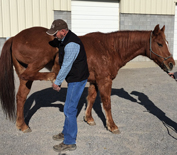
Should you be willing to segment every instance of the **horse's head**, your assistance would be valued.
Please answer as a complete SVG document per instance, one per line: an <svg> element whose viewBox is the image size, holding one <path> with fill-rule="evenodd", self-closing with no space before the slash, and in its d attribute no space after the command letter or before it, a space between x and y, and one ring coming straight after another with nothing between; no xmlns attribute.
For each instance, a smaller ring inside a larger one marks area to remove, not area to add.
<svg viewBox="0 0 177 155"><path fill-rule="evenodd" d="M165 36L164 32L165 30L165 26L163 26L161 30L159 27L159 25L157 25L151 33L150 38L150 49L148 54L150 59L151 59L156 63L166 72L171 71L173 68L175 64L175 62L170 52L169 53L168 43Z"/></svg>

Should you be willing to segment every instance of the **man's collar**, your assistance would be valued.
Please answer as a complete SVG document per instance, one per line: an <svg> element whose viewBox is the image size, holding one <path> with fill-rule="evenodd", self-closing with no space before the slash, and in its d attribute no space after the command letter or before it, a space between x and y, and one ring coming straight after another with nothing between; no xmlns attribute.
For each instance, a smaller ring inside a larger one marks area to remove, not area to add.
<svg viewBox="0 0 177 155"><path fill-rule="evenodd" d="M63 42L66 36L62 39L60 40Z"/></svg>

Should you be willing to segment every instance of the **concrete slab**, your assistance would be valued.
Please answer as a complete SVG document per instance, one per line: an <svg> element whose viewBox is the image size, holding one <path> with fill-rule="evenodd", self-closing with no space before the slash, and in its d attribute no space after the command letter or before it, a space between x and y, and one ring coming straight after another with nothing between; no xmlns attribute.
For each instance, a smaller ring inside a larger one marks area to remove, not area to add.
<svg viewBox="0 0 177 155"><path fill-rule="evenodd" d="M77 149L75 151L60 153L63 155L140 155L177 155L177 105L176 101L177 83L158 67L137 68L125 68L120 70L116 78L113 82L111 97L112 114L115 122L118 126L122 134L115 135L106 130L105 123L106 125L104 110L100 98L98 96L93 107L92 113L96 123L96 126L90 126L83 121L83 117L85 112L87 91L88 87L86 87L79 103L78 110L78 116L77 120L78 124ZM59 94L51 88L51 82L41 81L35 81L32 88L25 105L25 113L26 121L32 129L32 133L25 134L15 129L15 122L10 122L5 117L1 108L0 109L0 118L1 122L0 127L0 155L57 155L58 153L54 152L52 148L55 145L60 143L52 140L52 135L56 134L62 131L64 119L63 108L67 89L63 86ZM19 82L16 78L16 89L18 89Z"/></svg>

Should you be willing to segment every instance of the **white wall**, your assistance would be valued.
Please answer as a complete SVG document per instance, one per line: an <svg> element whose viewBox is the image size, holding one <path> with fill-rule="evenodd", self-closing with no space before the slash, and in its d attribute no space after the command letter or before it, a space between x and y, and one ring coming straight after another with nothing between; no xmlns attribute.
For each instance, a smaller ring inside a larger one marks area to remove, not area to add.
<svg viewBox="0 0 177 155"><path fill-rule="evenodd" d="M173 55L174 59L177 60L177 5L176 3L175 12L175 19L174 32L174 42Z"/></svg>
<svg viewBox="0 0 177 155"><path fill-rule="evenodd" d="M101 32L110 32L119 30L119 5L118 1L107 1L109 2L101 1L95 1L79 0L81 1L76 0L72 0L71 3L71 14L72 24L71 22L72 27L72 31L78 35L83 35L90 32L100 31Z"/></svg>

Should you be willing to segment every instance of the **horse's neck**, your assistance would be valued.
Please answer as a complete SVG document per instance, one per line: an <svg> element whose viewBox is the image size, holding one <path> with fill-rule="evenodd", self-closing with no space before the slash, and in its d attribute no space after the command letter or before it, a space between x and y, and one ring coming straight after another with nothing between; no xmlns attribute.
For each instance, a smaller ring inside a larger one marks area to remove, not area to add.
<svg viewBox="0 0 177 155"><path fill-rule="evenodd" d="M120 33L115 41L115 45L116 53L117 51L120 58L119 58L121 61L121 64L119 65L123 66L128 62L134 58L139 55L145 55L147 47L148 45L149 47L150 31L126 31L124 32L120 32Z"/></svg>

